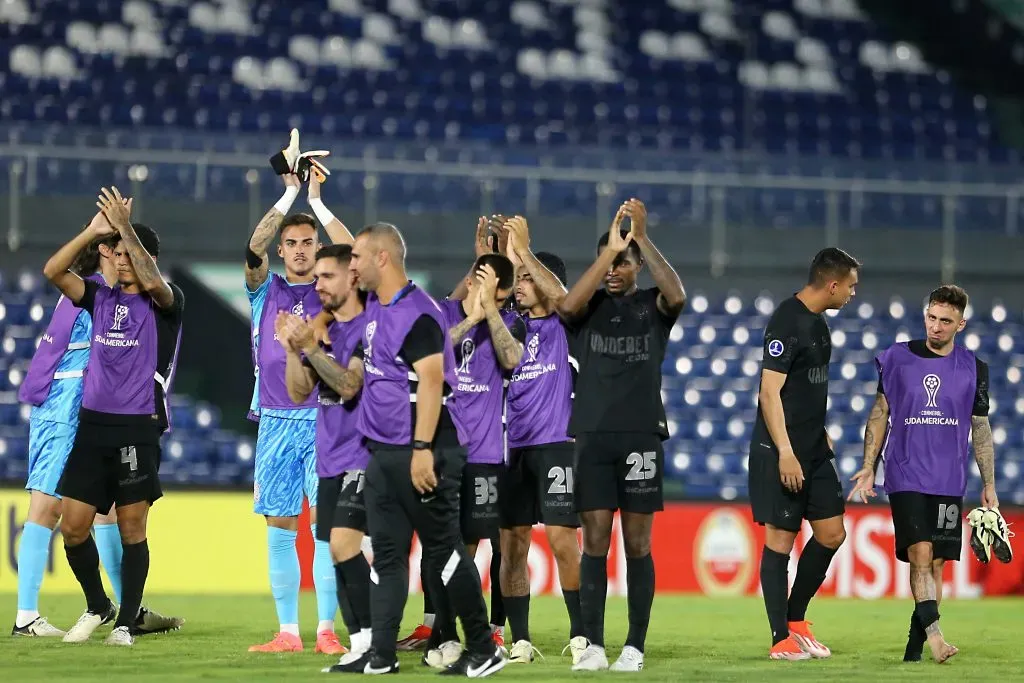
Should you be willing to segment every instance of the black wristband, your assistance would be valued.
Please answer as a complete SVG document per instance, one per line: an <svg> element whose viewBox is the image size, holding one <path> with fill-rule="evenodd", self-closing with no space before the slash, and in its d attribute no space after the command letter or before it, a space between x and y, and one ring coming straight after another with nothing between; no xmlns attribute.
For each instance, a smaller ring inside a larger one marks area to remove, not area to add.
<svg viewBox="0 0 1024 683"><path fill-rule="evenodd" d="M429 442L421 440L414 440L412 444L413 450L431 450L431 445Z"/></svg>
<svg viewBox="0 0 1024 683"><path fill-rule="evenodd" d="M250 269L254 269L260 267L264 260L254 252L248 244L246 247L246 263Z"/></svg>

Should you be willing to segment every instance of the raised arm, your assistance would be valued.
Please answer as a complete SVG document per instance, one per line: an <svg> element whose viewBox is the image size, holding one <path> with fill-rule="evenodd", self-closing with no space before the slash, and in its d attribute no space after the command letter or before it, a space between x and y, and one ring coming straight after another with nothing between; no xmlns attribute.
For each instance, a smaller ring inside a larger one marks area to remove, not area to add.
<svg viewBox="0 0 1024 683"><path fill-rule="evenodd" d="M521 216L516 216L505 223L505 231L509 235L508 248L511 259L514 254L514 260L518 260L529 273L536 287L547 302L552 306L557 308L563 301L567 293L566 288L552 272L541 262L537 258L530 248L529 231L526 219Z"/></svg>
<svg viewBox="0 0 1024 683"><path fill-rule="evenodd" d="M328 236L333 244L347 244L351 245L354 241L354 237L350 231L325 205L321 198L321 191L322 179L316 171L311 171L309 176L308 195L308 203L311 209L323 226Z"/></svg>
<svg viewBox="0 0 1024 683"><path fill-rule="evenodd" d="M595 292L601 285L605 274L620 254L627 249L629 243L634 238L630 232L624 238L620 231L625 214L625 203L617 212L609 230L609 239L607 247L601 250L596 260L584 273L563 298L557 309L559 316L568 321L575 320L582 315Z"/></svg>
<svg viewBox="0 0 1024 683"><path fill-rule="evenodd" d="M482 216L478 218L474 241L474 249L475 257L474 262L466 276L460 279L451 293L448 298L452 300L464 300L468 294L468 290L465 279L475 277L474 268L477 259L488 253L492 253L494 244L493 239L488 233L489 220ZM460 341L464 334L459 336Z"/></svg>
<svg viewBox="0 0 1024 683"><path fill-rule="evenodd" d="M115 232L101 210L92 220L85 230L81 231L71 240L60 248L44 265L43 274L52 283L71 301L77 305L85 294L85 285L83 279L78 275L70 270L79 253L97 239L111 236Z"/></svg>
<svg viewBox="0 0 1024 683"><path fill-rule="evenodd" d="M300 188L298 178L293 174L282 175L286 187L283 195L258 223L249 239L246 250L245 275L246 284L250 292L256 291L266 280L269 274L269 260L266 252L276 236L280 226L298 194Z"/></svg>
<svg viewBox="0 0 1024 683"><path fill-rule="evenodd" d="M647 234L647 217L645 205L639 200L634 198L626 202L626 216L630 218L630 230L641 251L644 260L659 291L657 302L658 309L664 316L677 317L684 307L687 299L683 285L677 273L656 247Z"/></svg>
<svg viewBox="0 0 1024 683"><path fill-rule="evenodd" d="M470 298L461 300L466 312L466 318L461 321L447 331L452 345L458 345L470 330L485 319L485 313L481 302L480 289L478 287L474 296ZM468 288L463 284L463 288L468 292Z"/></svg>
<svg viewBox="0 0 1024 683"><path fill-rule="evenodd" d="M174 303L174 293L162 275L154 259L142 244L130 222L130 207L114 186L110 191L104 187L100 198L104 214L112 226L119 234L130 259L142 290L149 295L159 309L169 309Z"/></svg>
<svg viewBox="0 0 1024 683"><path fill-rule="evenodd" d="M495 294L497 286L497 277L495 271L489 265L485 265L477 273L478 280L479 302L483 309L489 332L499 365L506 370L512 370L518 366L523 354L524 349L523 344L514 338L495 303Z"/></svg>

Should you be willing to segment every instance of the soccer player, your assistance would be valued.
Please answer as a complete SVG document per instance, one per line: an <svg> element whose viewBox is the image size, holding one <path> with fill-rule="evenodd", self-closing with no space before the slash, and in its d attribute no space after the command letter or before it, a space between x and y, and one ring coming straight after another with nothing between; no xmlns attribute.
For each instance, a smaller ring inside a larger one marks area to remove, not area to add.
<svg viewBox="0 0 1024 683"><path fill-rule="evenodd" d="M461 532L470 557L474 557L479 542L485 538L491 541L492 552L499 553L499 504L498 481L505 466L505 435L502 420L505 404L505 381L509 371L517 366L523 354L525 327L520 317L513 311L502 310L511 292L514 276L512 262L499 253L486 253L475 259L472 276L465 279L466 296L463 300L448 299L440 303L446 331L454 350L457 381L453 417L465 425L468 460L462 474L461 509ZM440 614L444 615L432 630L425 662L437 668L453 664L461 650L451 610L441 608ZM500 583L491 585L492 605L501 600ZM492 622L492 632L504 626ZM438 600L437 591L432 590L433 600Z"/></svg>
<svg viewBox="0 0 1024 683"><path fill-rule="evenodd" d="M530 587L528 563L532 526L541 521L558 567L559 582L569 617L569 647L575 664L588 644L583 630L580 602L580 551L577 535L579 522L573 506L574 481L573 455L574 445L568 433L577 363L571 355L566 327L556 312L556 302L565 296L566 266L555 254L535 253L530 250L527 220L517 216L508 222L510 257L517 266L515 300L526 321L526 353L510 379L507 402L507 438L510 461L499 482L502 558L501 582L513 640L510 656L511 663L530 663L535 651L529 632Z"/></svg>
<svg viewBox="0 0 1024 683"><path fill-rule="evenodd" d="M56 489L74 439L82 396L84 370L88 361L92 322L89 312L78 309L65 297L60 297L19 391L19 400L31 405L29 473L26 488L30 493L29 515L23 530L18 552L18 609L12 636L63 637L65 632L51 625L38 613L38 597L49 553L52 534L60 519L61 505ZM115 512L109 515L98 514L94 526L98 554L111 582L117 603L121 602L121 569L122 547ZM118 279L111 251L118 238L111 236L91 243L79 253L70 270L80 277L111 285ZM165 617L143 607L133 627L135 635L179 629L184 620L176 617ZM100 211L91 221L106 224L106 219Z"/></svg>
<svg viewBox="0 0 1024 683"><path fill-rule="evenodd" d="M580 571L581 609L585 634L590 643L574 665L573 670L599 670L609 668L604 645L604 613L607 589L607 563L614 512L620 509L627 567L629 630L624 649L611 669L618 671L638 671L643 667L644 647L654 595L654 564L651 554L651 531L655 512L663 509L663 440L669 437L661 392L661 370L670 331L687 300L679 277L647 235L645 206L633 198L620 207L608 233L599 240L597 259L558 304L559 313L577 334L578 381L568 433L575 438L575 508L580 514L584 545ZM635 281L646 264L656 287L640 290ZM621 222L630 219L630 232L621 232Z"/></svg>
<svg viewBox="0 0 1024 683"><path fill-rule="evenodd" d="M459 534L459 483L467 455L459 443L467 439L465 428L456 425L449 410L457 398L450 389L457 384L452 346L444 331L444 319L438 304L406 277L404 240L395 226L378 222L365 228L356 238L350 265L362 290L369 292L363 341L364 381L358 425L372 454L366 471L365 498L377 579L371 591L372 650L352 664L334 666L334 670L373 674L398 672L396 641L408 592L408 562L413 530L419 535L425 561L443 585L464 630L468 646L457 661L442 674L482 677L500 670L508 662L502 650L493 643L479 577Z"/></svg>
<svg viewBox="0 0 1024 683"><path fill-rule="evenodd" d="M997 508L992 430L989 423L988 366L971 351L955 344L956 335L966 327L967 292L955 285L943 285L930 293L924 315L926 338L896 343L875 358L880 377L875 402L865 428L864 465L852 478L856 483L849 497L865 501L874 494L876 464L883 465L884 485L892 509L897 560L910 563L910 584L915 603L904 661L920 661L926 640L936 662L942 662L958 653L957 648L946 642L938 622L944 562L960 560L963 503L969 464L968 437L972 435L975 457L983 483L981 502L984 507Z"/></svg>
<svg viewBox="0 0 1024 683"><path fill-rule="evenodd" d="M300 190L299 179L293 174L285 174L285 193L256 226L246 248L245 283L251 306L252 347L256 376L250 415L259 422L255 460L254 511L267 520L270 582L279 622L279 632L267 643L250 646L249 652L297 652L303 649L298 626L298 603L301 574L295 543L304 494L310 503L310 518L315 540L317 484L315 448L316 396L312 394L299 406L290 399L285 382L286 354L280 344L262 342L274 338L276 317L281 310L298 316L317 315L321 306L315 287L314 267L318 241L314 217L303 212L285 218ZM328 543L317 539L314 548L313 576L318 608L316 652L340 655L344 650L334 630L334 615L337 609L336 578ZM309 202L335 244L351 244L353 238L347 228L322 205L318 175L310 174ZM284 277L269 271L268 249L277 234L279 238L277 251L284 264Z"/></svg>
<svg viewBox="0 0 1024 683"><path fill-rule="evenodd" d="M168 427L166 397L173 375L184 303L180 289L164 280L155 262L160 242L153 229L129 223L129 210L117 189L103 189L98 203L108 223L95 222L50 258L43 272L73 304L89 312L93 321L93 338L76 436L56 491L63 497L61 528L68 562L85 593L88 608L64 638L65 642L84 642L99 625L118 617L106 643L129 647L134 641L131 631L139 615L149 564L146 524L150 506L162 495L159 479L160 436ZM122 601L120 614L106 595L100 578L98 551L89 531L97 512L108 513L115 503L123 548L122 569ZM113 249L119 283L114 287L89 279L85 280L69 270L78 254L93 241L115 233L121 238Z"/></svg>
<svg viewBox="0 0 1024 683"><path fill-rule="evenodd" d="M843 308L855 295L860 263L838 248L825 248L813 258L807 283L797 294L781 302L766 325L757 415L749 452L749 488L753 519L767 529L760 567L760 580L772 636L771 659L798 660L829 657L832 652L812 635L805 615L809 603L823 582L830 562L846 536L843 523L844 505L833 448L825 429L831 338L823 312ZM787 600L789 558L803 519L809 520L814 535L801 552L792 591Z"/></svg>
<svg viewBox="0 0 1024 683"><path fill-rule="evenodd" d="M317 343L311 326L296 315L280 312L277 319L277 335L287 354L286 381L290 396L296 404L301 404L316 391L318 401L316 435L318 486L318 540L329 542L336 576L338 603L350 635L351 647L338 663L345 664L361 657L370 648L370 568L361 548L366 531L366 511L363 496L365 471L369 455L356 428L363 374L360 345L365 321L363 316L365 295L357 290L348 267L351 257L351 245L331 245L318 250L315 269L317 293L324 311L332 316L327 331L331 343L328 348Z"/></svg>

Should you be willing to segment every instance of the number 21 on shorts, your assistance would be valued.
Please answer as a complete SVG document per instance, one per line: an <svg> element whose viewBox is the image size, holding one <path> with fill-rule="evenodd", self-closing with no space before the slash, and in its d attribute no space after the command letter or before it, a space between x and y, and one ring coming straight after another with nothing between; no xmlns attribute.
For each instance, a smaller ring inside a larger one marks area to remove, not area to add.
<svg viewBox="0 0 1024 683"><path fill-rule="evenodd" d="M635 452L630 453L626 458L625 462L631 468L625 477L625 481L635 481L648 480L654 478L657 472L656 451L648 451L643 453Z"/></svg>

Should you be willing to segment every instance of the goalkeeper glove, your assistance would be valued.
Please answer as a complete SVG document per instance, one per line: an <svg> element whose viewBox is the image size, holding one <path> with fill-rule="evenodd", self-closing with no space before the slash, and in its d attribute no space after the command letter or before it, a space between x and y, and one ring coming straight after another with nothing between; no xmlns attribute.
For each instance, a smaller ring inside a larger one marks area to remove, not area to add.
<svg viewBox="0 0 1024 683"><path fill-rule="evenodd" d="M323 183L330 172L324 164L319 161L319 158L328 156L330 152L326 150L316 150L305 152L300 154L296 163L295 171L300 181L304 183L309 179L310 173L315 174L318 182Z"/></svg>
<svg viewBox="0 0 1024 683"><path fill-rule="evenodd" d="M300 155L299 146L299 131L293 128L290 133L290 138L288 146L284 149L270 157L270 164L276 174L281 175L291 174L295 172L296 164Z"/></svg>

